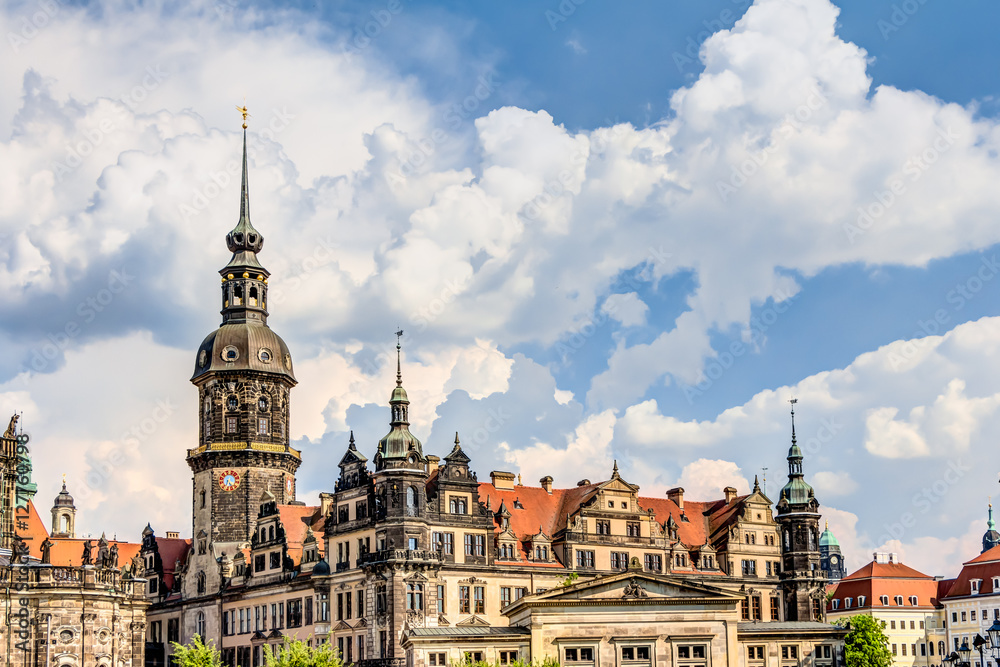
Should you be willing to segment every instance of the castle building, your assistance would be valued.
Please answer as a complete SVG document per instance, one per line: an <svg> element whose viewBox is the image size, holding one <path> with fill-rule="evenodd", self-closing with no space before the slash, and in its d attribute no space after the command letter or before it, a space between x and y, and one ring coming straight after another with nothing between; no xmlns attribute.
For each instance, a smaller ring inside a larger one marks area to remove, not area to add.
<svg viewBox="0 0 1000 667"><path fill-rule="evenodd" d="M946 664L942 661L948 656L946 618L943 601L952 583L922 573L899 562L894 553L875 553L871 562L845 577L833 587L826 607L829 620L845 620L857 614L870 615L881 622L888 639L894 665L906 667L933 667Z"/></svg>
<svg viewBox="0 0 1000 667"><path fill-rule="evenodd" d="M52 507L52 531L48 532L33 503L37 488L30 478L31 465L28 435L16 431L16 414L0 440L0 619L0 665L6 667L34 665L57 667L141 667L145 664L146 607L145 581L137 577L139 545L107 539L103 534L96 542L75 537L75 507L65 482Z"/></svg>
<svg viewBox="0 0 1000 667"><path fill-rule="evenodd" d="M822 571L826 574L827 580L831 583L835 583L839 581L847 574L846 565L839 543L827 524L819 539L820 564Z"/></svg>
<svg viewBox="0 0 1000 667"><path fill-rule="evenodd" d="M219 646L226 664L253 667L263 664L264 649L290 638L333 642L346 660L367 667L436 667L469 658L507 663L550 656L583 667L605 662L639 667L668 662L687 667L734 664L756 667L839 664L845 630L826 625L815 595L823 578L817 541L818 505L801 473L802 456L793 439L789 479L778 505L778 517L756 481L749 495L727 486L716 500L686 500L683 488L672 489L663 497L646 497L614 467L606 480L559 487L550 475L527 487L514 472L494 471L481 482L457 433L443 458L430 452L410 430L410 399L403 385L402 348L397 341L397 375L388 400L389 431L366 455L351 433L331 488L312 506L297 500L295 477L302 458L289 444L291 391L296 384L289 350L267 323L267 272L258 260L264 238L250 223L245 124L240 220L226 238L232 257L222 273L222 325L199 346L192 381L199 392L199 442L186 453L192 472L192 536L143 531L141 557L149 587L147 665L167 665L173 640L186 644L197 634Z"/></svg>
<svg viewBox="0 0 1000 667"><path fill-rule="evenodd" d="M947 623L947 633L948 651L956 651L965 641L971 647L977 634L987 637L987 630L996 619L1000 619L1000 546L992 548L965 562L956 578L950 581L948 591L941 598ZM991 667L993 663L992 659L985 667Z"/></svg>
<svg viewBox="0 0 1000 667"><path fill-rule="evenodd" d="M996 526L992 514L992 504L989 502L988 511L988 517L987 530L984 534L982 540L982 548L981 553L984 553L997 546L1000 545L1000 532L996 531Z"/></svg>

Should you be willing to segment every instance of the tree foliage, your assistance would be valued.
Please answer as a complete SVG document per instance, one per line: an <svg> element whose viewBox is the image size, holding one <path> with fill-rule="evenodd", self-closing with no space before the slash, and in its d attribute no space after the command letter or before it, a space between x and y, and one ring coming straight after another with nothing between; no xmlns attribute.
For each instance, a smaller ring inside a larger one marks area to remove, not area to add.
<svg viewBox="0 0 1000 667"><path fill-rule="evenodd" d="M195 635L190 645L183 645L172 641L174 652L173 659L178 667L222 667L221 656L211 640L205 645L199 635Z"/></svg>
<svg viewBox="0 0 1000 667"><path fill-rule="evenodd" d="M889 639L884 630L884 623L869 615L857 615L846 619L842 619L839 624L850 629L845 641L845 661L847 667L891 667L893 660L889 645Z"/></svg>
<svg viewBox="0 0 1000 667"><path fill-rule="evenodd" d="M290 641L286 639L283 645L272 648L265 647L264 653L265 667L343 667L343 663L337 649L327 642L319 642L316 647L311 647L301 640Z"/></svg>

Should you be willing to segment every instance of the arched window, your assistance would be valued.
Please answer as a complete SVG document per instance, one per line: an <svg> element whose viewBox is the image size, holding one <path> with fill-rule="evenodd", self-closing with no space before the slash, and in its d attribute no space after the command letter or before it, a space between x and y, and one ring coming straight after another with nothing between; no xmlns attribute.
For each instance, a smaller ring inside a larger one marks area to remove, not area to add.
<svg viewBox="0 0 1000 667"><path fill-rule="evenodd" d="M265 527L260 529L260 534L259 538L260 542L265 542L266 540L266 531Z"/></svg>
<svg viewBox="0 0 1000 667"><path fill-rule="evenodd" d="M784 531L784 545L786 550L791 548L790 547L790 533L788 530Z"/></svg>
<svg viewBox="0 0 1000 667"><path fill-rule="evenodd" d="M200 571L197 575L197 594L204 594L206 591L207 582L206 581L206 575ZM203 634L203 631L198 631L198 634Z"/></svg>
<svg viewBox="0 0 1000 667"><path fill-rule="evenodd" d="M938 655L940 656L944 656L945 654L945 646L943 641L939 641L938 644Z"/></svg>
<svg viewBox="0 0 1000 667"><path fill-rule="evenodd" d="M206 492L205 490L201 490L200 495L200 504L201 508L205 508L206 506Z"/></svg>
<svg viewBox="0 0 1000 667"><path fill-rule="evenodd" d="M258 290L256 286L251 286L249 290L249 306L256 306L258 297Z"/></svg>
<svg viewBox="0 0 1000 667"><path fill-rule="evenodd" d="M415 515L417 508L417 493L415 487L409 485L406 492L406 506L408 514L411 516Z"/></svg>
<svg viewBox="0 0 1000 667"><path fill-rule="evenodd" d="M275 528L272 524L268 529L269 541L273 541L275 538Z"/></svg>
<svg viewBox="0 0 1000 667"><path fill-rule="evenodd" d="M205 635L205 616L203 612L198 612L196 619L196 634L202 637L206 636Z"/></svg>
<svg viewBox="0 0 1000 667"><path fill-rule="evenodd" d="M242 305L244 293L243 286L239 284L234 286L233 305Z"/></svg>

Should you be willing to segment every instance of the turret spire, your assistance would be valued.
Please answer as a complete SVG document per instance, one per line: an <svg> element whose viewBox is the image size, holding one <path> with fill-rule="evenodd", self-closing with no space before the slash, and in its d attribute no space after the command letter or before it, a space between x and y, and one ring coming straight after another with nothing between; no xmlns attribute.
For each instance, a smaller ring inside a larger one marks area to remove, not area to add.
<svg viewBox="0 0 1000 667"><path fill-rule="evenodd" d="M397 340L397 374L396 387L402 387L401 374L401 345L400 341L403 334L403 330L401 329L396 332Z"/></svg>
<svg viewBox="0 0 1000 667"><path fill-rule="evenodd" d="M796 443L796 438L794 418L794 406L797 402L798 398L793 398L788 401L791 405L791 428L792 430L791 441L794 446Z"/></svg>

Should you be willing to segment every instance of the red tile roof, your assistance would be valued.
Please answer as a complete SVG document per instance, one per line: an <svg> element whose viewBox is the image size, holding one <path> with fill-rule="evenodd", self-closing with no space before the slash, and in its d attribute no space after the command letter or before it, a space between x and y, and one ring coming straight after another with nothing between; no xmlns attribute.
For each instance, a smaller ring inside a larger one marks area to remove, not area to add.
<svg viewBox="0 0 1000 667"><path fill-rule="evenodd" d="M168 592L172 590L176 571L183 568L191 549L192 539L156 537L157 546L163 569L163 588Z"/></svg>
<svg viewBox="0 0 1000 667"><path fill-rule="evenodd" d="M29 501L27 506L28 512L26 516L23 511L16 515L19 524L16 531L26 542L31 556L41 559L41 544L48 538L53 544L50 550L50 561L53 566L78 566L82 564L83 545L86 539L90 539L93 547L92 554L96 558L98 538L64 538L50 537L46 525L38 513L33 501ZM119 568L129 562L140 550L141 544L112 540L108 540L109 547L117 543L119 551Z"/></svg>
<svg viewBox="0 0 1000 667"><path fill-rule="evenodd" d="M940 596L941 582L932 577L900 563L877 563L873 561L847 576L834 586L828 607L830 611L846 611L846 598L852 598L852 609L875 608L901 608L896 603L897 597L901 597L903 602L902 608L911 609L940 608ZM881 596L886 596L889 602L888 606L882 605ZM911 604L911 599L914 595L917 599L917 605ZM837 610L833 609L833 599L838 601ZM865 598L864 606L859 604L861 596Z"/></svg>
<svg viewBox="0 0 1000 667"><path fill-rule="evenodd" d="M323 534L325 518L320 514L319 506L289 505L279 505L278 509L281 523L284 528L289 558L290 557L297 566L301 559L304 540L310 527L316 537L319 551L322 556L324 545Z"/></svg>
<svg viewBox="0 0 1000 667"><path fill-rule="evenodd" d="M964 563L962 569L958 575L952 582L948 589L946 598L955 598L973 595L971 581L976 580L980 581L978 593L983 594L1000 593L1000 586L994 586L994 577L1000 578L1000 546L997 546Z"/></svg>
<svg viewBox="0 0 1000 667"><path fill-rule="evenodd" d="M497 489L492 483L484 482L479 485L480 502L488 503L492 511L497 512L502 502L511 514L510 527L522 542L522 553L526 558L523 541L538 533L540 526L543 533L550 538L556 533L566 528L568 518L594 497L601 483L588 484L567 489L552 489L551 494L541 487L516 486L512 489ZM683 512L673 500L665 498L639 497L637 501L642 512L652 511L656 522L663 527L671 516L677 525L678 536L682 544L689 547L698 547L708 543L710 534L734 521L738 510L747 496L741 496L729 504L722 500L703 502L685 500ZM515 507L515 501L520 501L522 508Z"/></svg>

